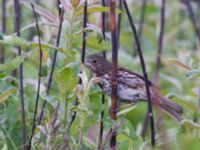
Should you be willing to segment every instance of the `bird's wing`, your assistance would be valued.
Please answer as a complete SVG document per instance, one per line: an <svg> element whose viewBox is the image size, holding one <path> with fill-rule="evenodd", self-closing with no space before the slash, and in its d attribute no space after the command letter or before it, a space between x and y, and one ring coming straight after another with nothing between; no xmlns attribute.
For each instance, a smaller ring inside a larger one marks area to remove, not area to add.
<svg viewBox="0 0 200 150"><path fill-rule="evenodd" d="M125 84L131 87L132 88L136 88L138 87L143 88L145 85L145 83L143 79L138 77L137 75L126 71L123 71L119 70L117 76L117 81Z"/></svg>
<svg viewBox="0 0 200 150"><path fill-rule="evenodd" d="M145 82L142 76L139 75L135 73L128 71L119 69L118 71L117 78L117 82L118 80L119 84L121 83L125 84L131 88L135 88L139 90L140 88L140 90L144 90L144 91L146 94L145 90L146 92ZM160 97L159 93L159 89L149 81L150 92L151 94L152 102L155 104L161 105L163 103L161 99L158 97Z"/></svg>
<svg viewBox="0 0 200 150"><path fill-rule="evenodd" d="M132 76L134 76L138 78L139 78L138 80L138 82L140 78L141 83L140 81L141 85L143 81L143 85L145 85L144 77L143 76L139 74L129 70L125 68L120 67L119 69L118 67L118 75L120 71L121 72L128 72L126 73L130 75L127 77ZM149 79L149 86L152 86L159 91L161 89L151 81Z"/></svg>

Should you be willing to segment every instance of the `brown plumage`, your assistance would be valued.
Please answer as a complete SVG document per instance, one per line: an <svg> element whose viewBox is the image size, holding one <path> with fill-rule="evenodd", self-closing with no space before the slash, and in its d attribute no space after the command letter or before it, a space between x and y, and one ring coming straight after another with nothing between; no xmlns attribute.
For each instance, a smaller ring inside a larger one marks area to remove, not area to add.
<svg viewBox="0 0 200 150"><path fill-rule="evenodd" d="M118 94L118 99L125 102L132 102L145 101L147 100L146 91L144 77L127 69L120 67L118 69L117 78L118 86L117 90ZM99 84L105 94L111 95L111 75L112 67L111 63L104 58L100 56L95 54L88 57L85 64L92 72L96 73L96 76L102 78L101 82ZM173 117L179 121L181 120L182 107L166 98L161 96L159 93L159 88L156 86L150 81L149 80L151 99L152 103L171 115Z"/></svg>

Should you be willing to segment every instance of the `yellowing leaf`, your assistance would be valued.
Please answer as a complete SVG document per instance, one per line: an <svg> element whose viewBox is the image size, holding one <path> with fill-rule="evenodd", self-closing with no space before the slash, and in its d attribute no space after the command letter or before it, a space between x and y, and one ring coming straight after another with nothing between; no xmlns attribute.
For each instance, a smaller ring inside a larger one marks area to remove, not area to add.
<svg viewBox="0 0 200 150"><path fill-rule="evenodd" d="M43 49L42 52L43 56L42 54L42 64L45 64L48 58L48 51ZM39 47L36 51L36 54L37 58L41 57L40 56L40 52ZM39 60L40 59L38 59L38 60Z"/></svg>
<svg viewBox="0 0 200 150"><path fill-rule="evenodd" d="M187 70L191 70L191 68L179 60L177 59L170 59L166 61L168 62L166 63L169 63L174 64L183 68Z"/></svg>
<svg viewBox="0 0 200 150"><path fill-rule="evenodd" d="M0 104L4 102L9 96L16 92L16 89L8 89L7 91L3 92L0 96Z"/></svg>
<svg viewBox="0 0 200 150"><path fill-rule="evenodd" d="M110 8L108 7L97 6L93 6L88 8L88 13L103 12L109 12L110 10ZM83 15L83 11L82 8L84 7L80 7L78 11L76 13L77 16ZM122 12L121 10L117 9L116 10L117 15L118 14Z"/></svg>
<svg viewBox="0 0 200 150"><path fill-rule="evenodd" d="M81 0L71 0L72 5L73 7L77 7L80 1Z"/></svg>

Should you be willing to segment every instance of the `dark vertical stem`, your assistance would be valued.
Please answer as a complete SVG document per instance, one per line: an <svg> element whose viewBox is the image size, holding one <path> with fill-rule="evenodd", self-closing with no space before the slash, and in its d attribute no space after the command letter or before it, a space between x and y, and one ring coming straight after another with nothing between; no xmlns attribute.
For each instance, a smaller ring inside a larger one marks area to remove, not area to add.
<svg viewBox="0 0 200 150"><path fill-rule="evenodd" d="M98 149L102 150L100 149L102 149L102 141L103 135L104 125L103 121L104 115L104 110L101 111L100 124L99 138L98 145ZM105 102L105 96L106 95L102 94L101 99L102 106L103 106L104 106ZM103 107L101 107L103 108L105 107Z"/></svg>
<svg viewBox="0 0 200 150"><path fill-rule="evenodd" d="M39 62L38 77L38 81L37 90L35 104L34 113L33 117L32 128L29 140L29 144L27 149L30 150L31 148L32 137L33 137L36 125L36 117L38 109L38 105L40 93L41 76L42 63L43 51L42 53L41 41L40 32L38 22L37 16L35 10L34 5L31 3L32 8L34 17L35 19L37 32L38 36L39 50L39 54L40 54L39 58Z"/></svg>
<svg viewBox="0 0 200 150"><path fill-rule="evenodd" d="M144 21L145 12L147 1L148 0L143 0L142 2L142 6L141 11L139 24L138 35L139 39L141 40L142 33Z"/></svg>
<svg viewBox="0 0 200 150"><path fill-rule="evenodd" d="M141 43L142 33L144 21L145 12L147 1L148 0L142 0L142 5L140 17L139 25L138 32L138 36ZM136 57L137 53L134 49L133 54L134 57L135 55ZM146 122L148 122L147 120Z"/></svg>
<svg viewBox="0 0 200 150"><path fill-rule="evenodd" d="M6 17L6 0L3 0L2 3L2 33L6 33L6 20L7 22ZM0 63L2 63L3 64L5 60L5 50L3 46L0 47L1 54L0 55L1 55L0 58Z"/></svg>
<svg viewBox="0 0 200 150"><path fill-rule="evenodd" d="M150 120L151 130L151 140L152 146L155 146L155 131L154 126L153 113L151 99L149 87L148 74L147 76L146 68L144 60L142 53L141 47L140 45L140 41L137 35L137 32L132 19L128 6L126 2L126 0L123 0L124 7L128 18L133 32L136 44L137 47L136 47L140 60L142 68L144 78L146 87L146 90L148 102L148 108Z"/></svg>
<svg viewBox="0 0 200 150"><path fill-rule="evenodd" d="M104 127L103 119L104 117L104 110L105 109L101 110L100 123L99 137L98 144L98 149L102 149L102 139ZM102 24L101 26L102 30L103 38L105 41L105 18L106 20L105 16L105 12L102 12L101 18ZM105 97L104 93L102 93L101 100L102 108L105 108L103 107L105 103ZM102 6L104 7L106 6L105 1L106 0L102 0ZM106 53L104 50L102 53L104 58L106 58Z"/></svg>
<svg viewBox="0 0 200 150"><path fill-rule="evenodd" d="M149 110L148 108L144 119L141 133L141 137L142 137L144 141L145 138L145 134L148 126L149 114Z"/></svg>
<svg viewBox="0 0 200 150"><path fill-rule="evenodd" d="M158 83L160 78L159 74L160 70L161 56L163 45L163 36L164 32L165 20L165 2L166 4L165 0L162 0L161 12L160 25L160 31L158 40L158 44L157 55L156 70L154 78L157 83Z"/></svg>
<svg viewBox="0 0 200 150"><path fill-rule="evenodd" d="M82 39L82 43L81 58L81 63L84 64L85 60L85 55L86 43L86 39L87 33L85 29L86 29L87 25L87 0L85 0L84 4L84 8L83 23L83 30ZM79 140L78 144L79 142L79 147L82 145L83 135L81 130L79 134L79 138L78 142ZM83 79L79 78L79 84L82 84L82 80ZM76 98L76 103L78 104L77 100ZM76 116L76 113L75 114ZM74 118L75 120L75 117Z"/></svg>
<svg viewBox="0 0 200 150"><path fill-rule="evenodd" d="M22 62L19 66L18 70L19 74L19 90L20 98L21 108L21 112L22 128L22 149L25 150L26 148L26 140L25 123L25 114L24 101L24 97L23 80L23 64ZM20 7L19 2L18 0L14 0L14 4L15 16L15 31L20 38L20 24L21 20ZM22 48L18 47L18 55L21 55L21 49Z"/></svg>
<svg viewBox="0 0 200 150"><path fill-rule="evenodd" d="M104 12L102 12L101 21L102 19L102 28L101 26L102 30L103 38L105 41L106 35L105 36L106 27L106 13ZM102 0L102 6L105 7L106 5L106 4L105 0ZM106 58L106 53L107 52L103 51L103 57Z"/></svg>
<svg viewBox="0 0 200 150"><path fill-rule="evenodd" d="M105 23L106 15L106 13L104 12L102 12L102 17L101 15L102 23L102 32L104 40L105 38L105 32L106 24L105 26L106 21ZM102 0L102 6L105 7L106 5L105 0Z"/></svg>
<svg viewBox="0 0 200 150"><path fill-rule="evenodd" d="M191 20L195 29L196 33L199 43L200 45L200 26L198 26L198 23L195 17L195 15L193 9L191 5L190 0L182 0L180 1L184 2L188 10L190 17ZM196 115L194 115L194 120L196 120ZM199 102L200 105L200 98L198 98Z"/></svg>
<svg viewBox="0 0 200 150"><path fill-rule="evenodd" d="M112 120L116 120L117 118L117 114L116 116L117 110L117 82L116 77L117 79L117 74L118 56L117 34L116 25L116 15L115 8L116 4L115 0L110 0L110 13L111 17L110 22L111 35L112 39L112 84L111 99L112 97L110 112L110 116ZM112 149L116 149L116 131L111 135L110 142L110 148Z"/></svg>
<svg viewBox="0 0 200 150"><path fill-rule="evenodd" d="M60 0L58 0L57 3L57 4L58 11L59 17L62 11L62 6Z"/></svg>
<svg viewBox="0 0 200 150"><path fill-rule="evenodd" d="M187 7L190 17L191 20L193 24L196 31L197 37L199 41L200 44L200 29L196 20L194 12L190 2L190 0L182 0L182 2L184 2Z"/></svg>
<svg viewBox="0 0 200 150"><path fill-rule="evenodd" d="M86 32L85 29L82 35L82 44L81 59L82 63L86 62L85 61L85 56L86 42ZM83 24L83 28L84 30L87 26L87 0L86 0L84 4L84 9Z"/></svg>
<svg viewBox="0 0 200 150"><path fill-rule="evenodd" d="M117 26L117 39L118 49L120 45L120 44L119 40L120 42L120 36L121 22L121 14L122 16L121 12L119 15L118 13ZM121 10L122 8L122 0L119 0L118 8Z"/></svg>
<svg viewBox="0 0 200 150"><path fill-rule="evenodd" d="M49 76L47 85L46 94L48 97L50 89L52 81L53 74L54 72L55 66L57 55L57 50L55 50L53 58L53 60ZM59 26L57 38L56 43L56 47L59 47L61 33L62 27L63 18L64 14L64 9L62 9L62 10L59 17L60 21L59 22ZM44 111L46 106L47 100L44 100L42 106L39 117L38 121L38 125L40 125L42 120Z"/></svg>
<svg viewBox="0 0 200 150"><path fill-rule="evenodd" d="M85 61L85 57L86 41L86 35L87 35L85 30L82 31L84 31L82 35L82 43L81 58L81 63L85 64L84 63ZM83 28L84 30L87 26L87 0L86 0L84 4L84 8L83 23ZM71 121L69 125L68 129L70 129L76 117L77 112L75 111L72 116ZM80 103L78 103L78 100L77 97L74 103L75 107L76 106ZM79 80L79 84L82 84L82 81L80 77Z"/></svg>

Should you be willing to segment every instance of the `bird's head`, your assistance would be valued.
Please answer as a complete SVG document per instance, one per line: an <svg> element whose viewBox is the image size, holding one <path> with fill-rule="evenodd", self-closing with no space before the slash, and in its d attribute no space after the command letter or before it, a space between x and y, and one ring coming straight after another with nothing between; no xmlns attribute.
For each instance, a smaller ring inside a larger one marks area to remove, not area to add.
<svg viewBox="0 0 200 150"><path fill-rule="evenodd" d="M96 54L92 55L90 55L87 59L85 63L85 66L88 68L93 72L100 76L105 74L110 71L112 67L111 63L101 56L100 56Z"/></svg>

